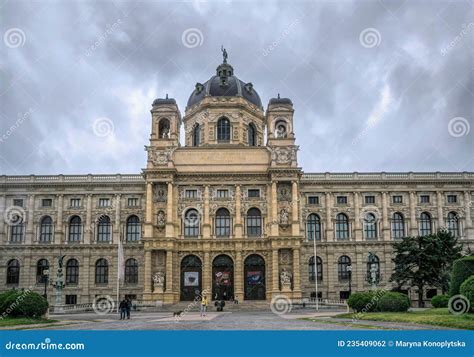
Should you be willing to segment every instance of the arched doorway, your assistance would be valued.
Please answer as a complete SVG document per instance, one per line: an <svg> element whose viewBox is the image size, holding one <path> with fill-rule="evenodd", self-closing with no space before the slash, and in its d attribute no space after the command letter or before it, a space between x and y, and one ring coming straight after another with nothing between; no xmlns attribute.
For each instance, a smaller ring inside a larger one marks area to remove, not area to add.
<svg viewBox="0 0 474 357"><path fill-rule="evenodd" d="M265 263L263 258L259 255L254 254L249 256L245 259L244 266L244 276L245 282L244 295L245 293L244 300L266 300L265 275Z"/></svg>
<svg viewBox="0 0 474 357"><path fill-rule="evenodd" d="M200 295L202 287L202 262L197 256L193 255L187 255L181 262L181 278L180 301L190 301L195 300L196 296Z"/></svg>
<svg viewBox="0 0 474 357"><path fill-rule="evenodd" d="M227 300L234 296L234 280L233 261L229 256L225 255L219 255L213 260L212 271L213 286L212 293L212 299Z"/></svg>

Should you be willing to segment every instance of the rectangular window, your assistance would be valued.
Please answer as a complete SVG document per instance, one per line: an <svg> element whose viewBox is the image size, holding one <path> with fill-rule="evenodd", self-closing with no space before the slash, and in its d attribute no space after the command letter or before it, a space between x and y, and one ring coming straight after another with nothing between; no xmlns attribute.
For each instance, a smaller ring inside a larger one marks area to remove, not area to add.
<svg viewBox="0 0 474 357"><path fill-rule="evenodd" d="M128 198L128 206L131 207L137 207L139 206L139 202L138 198Z"/></svg>
<svg viewBox="0 0 474 357"><path fill-rule="evenodd" d="M401 204L403 201L403 199L401 195L397 195L392 197L392 202L395 204Z"/></svg>
<svg viewBox="0 0 474 357"><path fill-rule="evenodd" d="M23 207L24 203L23 199L14 199L13 202L13 206Z"/></svg>
<svg viewBox="0 0 474 357"><path fill-rule="evenodd" d="M70 207L75 208L80 208L81 206L81 199L79 198L74 198L70 200Z"/></svg>
<svg viewBox="0 0 474 357"><path fill-rule="evenodd" d="M337 196L336 199L337 204L347 204L347 196Z"/></svg>
<svg viewBox="0 0 474 357"><path fill-rule="evenodd" d="M100 198L99 201L99 207L109 207L110 205L110 200L107 198Z"/></svg>
<svg viewBox="0 0 474 357"><path fill-rule="evenodd" d="M258 189L248 189L248 197L251 198L256 198L260 197L260 190Z"/></svg>
<svg viewBox="0 0 474 357"><path fill-rule="evenodd" d="M218 189L217 192L217 198L227 198L229 195L229 191L226 189Z"/></svg>
<svg viewBox="0 0 474 357"><path fill-rule="evenodd" d="M457 196L455 195L448 195L447 198L447 202L450 203L457 203Z"/></svg>
<svg viewBox="0 0 474 357"><path fill-rule="evenodd" d="M365 203L368 204L375 204L375 196L369 195L371 196L365 196Z"/></svg>
<svg viewBox="0 0 474 357"><path fill-rule="evenodd" d="M65 300L65 304L68 305L76 305L77 303L77 295L66 295Z"/></svg>
<svg viewBox="0 0 474 357"><path fill-rule="evenodd" d="M309 196L308 199L308 204L314 205L318 205L319 203L319 197L317 196Z"/></svg>
<svg viewBox="0 0 474 357"><path fill-rule="evenodd" d="M42 207L52 207L52 199L42 199Z"/></svg>
<svg viewBox="0 0 474 357"><path fill-rule="evenodd" d="M189 189L191 190L186 190L185 193L185 198L192 199L197 198L197 190L193 189Z"/></svg>
<svg viewBox="0 0 474 357"><path fill-rule="evenodd" d="M429 203L430 201L430 196L428 195L420 195L420 203Z"/></svg>

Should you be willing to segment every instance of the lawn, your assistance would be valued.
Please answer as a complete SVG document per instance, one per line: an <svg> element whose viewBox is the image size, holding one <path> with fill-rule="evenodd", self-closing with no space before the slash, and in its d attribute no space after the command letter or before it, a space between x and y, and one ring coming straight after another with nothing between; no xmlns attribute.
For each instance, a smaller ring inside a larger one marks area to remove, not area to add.
<svg viewBox="0 0 474 357"><path fill-rule="evenodd" d="M345 318L375 321L398 322L433 325L452 328L474 330L474 314L470 314L454 315L450 313L447 308L434 308L428 310L407 312L403 313L392 312L374 312L357 314L355 313L349 313L333 316L336 318Z"/></svg>
<svg viewBox="0 0 474 357"><path fill-rule="evenodd" d="M57 321L58 320L54 320L39 318L40 319L24 318L19 318L5 317L7 318L0 319L0 327L7 327L21 325L39 324L48 323L53 323Z"/></svg>

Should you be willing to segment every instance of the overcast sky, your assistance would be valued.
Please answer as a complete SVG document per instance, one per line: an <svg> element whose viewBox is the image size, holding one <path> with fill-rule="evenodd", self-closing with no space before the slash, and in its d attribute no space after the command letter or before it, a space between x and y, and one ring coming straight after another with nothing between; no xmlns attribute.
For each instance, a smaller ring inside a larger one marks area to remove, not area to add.
<svg viewBox="0 0 474 357"><path fill-rule="evenodd" d="M295 129L299 153L299 163L305 172L346 171L474 171L473 83L474 15L473 1L373 1L253 2L197 1L180 3L165 1L0 1L0 28L2 36L0 66L0 174L138 173L146 164L144 145L148 144L151 123L150 110L153 99L167 94L176 99L182 114L196 82L207 81L222 60L220 46L225 45L236 75L245 82L252 82L266 107L269 99L278 93L293 100L295 111Z"/></svg>

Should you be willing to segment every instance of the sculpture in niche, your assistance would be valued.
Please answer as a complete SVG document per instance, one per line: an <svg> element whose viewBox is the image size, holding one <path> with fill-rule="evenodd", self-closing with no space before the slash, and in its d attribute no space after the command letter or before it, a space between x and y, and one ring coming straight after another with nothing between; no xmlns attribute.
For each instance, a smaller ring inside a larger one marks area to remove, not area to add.
<svg viewBox="0 0 474 357"><path fill-rule="evenodd" d="M163 272L157 272L152 276L154 292L163 293L164 289L165 275Z"/></svg>
<svg viewBox="0 0 474 357"><path fill-rule="evenodd" d="M280 212L280 226L285 227L289 225L289 214L287 210L288 209L282 209Z"/></svg>
<svg viewBox="0 0 474 357"><path fill-rule="evenodd" d="M279 138L286 138L287 136L287 130L286 126L284 122L280 121L281 122L277 122L276 127L276 137Z"/></svg>
<svg viewBox="0 0 474 357"><path fill-rule="evenodd" d="M159 211L157 217L157 224L158 228L164 228L166 224L166 213L165 215L164 211Z"/></svg>
<svg viewBox="0 0 474 357"><path fill-rule="evenodd" d="M281 270L280 277L280 281L282 288L283 291L287 291L291 289L292 274L286 269L285 268Z"/></svg>

